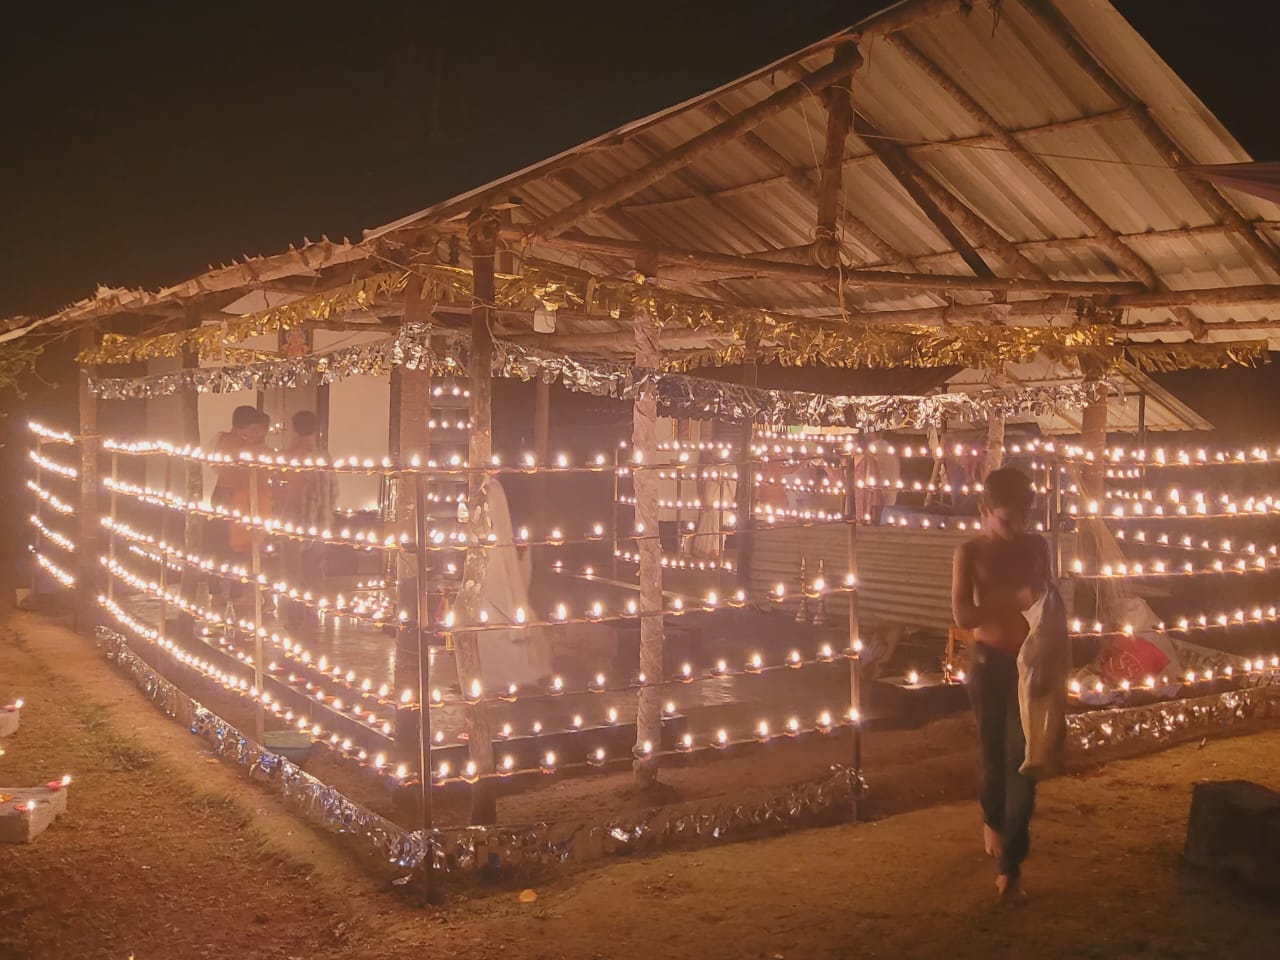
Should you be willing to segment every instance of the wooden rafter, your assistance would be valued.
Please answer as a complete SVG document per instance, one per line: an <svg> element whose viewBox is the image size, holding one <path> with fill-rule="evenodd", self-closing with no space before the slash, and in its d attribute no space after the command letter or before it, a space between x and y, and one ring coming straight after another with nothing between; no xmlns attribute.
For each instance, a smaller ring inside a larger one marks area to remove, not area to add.
<svg viewBox="0 0 1280 960"><path fill-rule="evenodd" d="M737 138L857 68L861 59L855 50L846 50L832 62L737 114L731 119L696 136L670 151L547 218L537 225L534 232L539 237L553 237L570 229L598 210L615 205L693 162L701 156Z"/></svg>
<svg viewBox="0 0 1280 960"><path fill-rule="evenodd" d="M844 195L843 181L847 139L852 125L852 111L850 83L853 73L828 86L824 96L827 114L826 134L817 197L817 210L814 253L818 263L833 265L840 261L840 246L837 230L837 221ZM833 62L845 55L845 48L839 46L833 56Z"/></svg>

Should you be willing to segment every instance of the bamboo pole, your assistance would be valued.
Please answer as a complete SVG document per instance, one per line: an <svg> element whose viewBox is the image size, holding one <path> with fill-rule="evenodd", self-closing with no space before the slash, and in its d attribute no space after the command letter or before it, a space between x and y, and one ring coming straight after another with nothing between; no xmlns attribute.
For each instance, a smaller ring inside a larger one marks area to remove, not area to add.
<svg viewBox="0 0 1280 960"><path fill-rule="evenodd" d="M265 731L265 711L261 694L265 688L265 667L264 663L262 586L258 579L261 573L262 531L256 526L251 532L250 569L252 581L254 616L254 686L259 695L255 700L255 730L257 743L263 744ZM260 475L258 467L250 467L249 474L250 514L254 517L260 517L259 479Z"/></svg>
<svg viewBox="0 0 1280 960"><path fill-rule="evenodd" d="M844 456L845 465L847 548L848 572L854 576L854 589L848 592L849 605L848 618L848 650L850 678L851 762L853 776L851 782L851 813L854 820L859 819L862 781L862 747L863 729L861 675L861 643L858 619L857 542L856 473L854 454L849 453Z"/></svg>
<svg viewBox="0 0 1280 960"><path fill-rule="evenodd" d="M535 235L544 238L554 237L574 227L597 211L615 205L688 165L707 153L728 143L857 69L862 62L855 46L845 47L832 62L739 113L729 120L689 140L672 150L543 220L535 229Z"/></svg>
<svg viewBox="0 0 1280 960"><path fill-rule="evenodd" d="M98 400L89 390L90 369L81 366L79 373L79 425L81 458L78 515L78 548L80 552L78 568L79 601L75 604L77 628L83 618L85 622L92 622L95 616L93 605L97 592L94 585L99 581L98 545L100 533L99 478L99 460L100 438L98 431ZM79 334L79 345L82 350L96 346L97 322L91 322L82 327ZM115 577L108 577L109 586Z"/></svg>
<svg viewBox="0 0 1280 960"><path fill-rule="evenodd" d="M181 442L195 449L201 446L199 415L199 394L193 389L180 391L179 399L181 422ZM206 519L193 511L188 511L183 520L183 549L189 554L202 554ZM184 495L187 502L202 502L204 494L203 466L191 460L183 460ZM184 597L195 597L198 572L191 565L184 565L179 582L179 589ZM183 370L195 369L200 365L196 350L188 346L183 349L181 363ZM200 326L200 311L195 305L189 305L185 312L184 328L191 329ZM194 618L180 609L177 619L182 635L194 630Z"/></svg>
<svg viewBox="0 0 1280 960"><path fill-rule="evenodd" d="M846 143L852 124L851 85L852 71L846 76L840 78L825 91L827 110L827 127L817 200L817 218L814 251L815 260L821 265L832 266L839 264L841 246L836 228L844 194L843 179ZM833 63L847 56L847 48L841 45L833 55Z"/></svg>
<svg viewBox="0 0 1280 960"><path fill-rule="evenodd" d="M480 211L472 216L468 233L470 239L475 306L472 313L470 367L470 422L468 462L474 469L489 465L492 455L492 307L495 295L494 258L499 223L492 213ZM495 823L497 816L493 774L494 770L492 735L486 703L467 704L465 711L470 757L480 778L472 787L472 824ZM485 550L473 546L466 551L462 589L458 595L458 623L463 627L477 623L485 574ZM482 673L477 634L464 631L455 634L458 677L464 694L481 681ZM469 477L468 500L474 544L483 542L489 524L485 474L473 470Z"/></svg>
<svg viewBox="0 0 1280 960"><path fill-rule="evenodd" d="M658 479L654 470L637 470L632 472L635 503L635 531L642 538L638 541L639 567L639 605L641 610L659 610L663 607L661 549L659 538ZM662 728L659 688L647 684L638 690L634 772L637 784L643 787L655 784L658 778L658 760L646 754L660 749ZM633 402L632 448L634 457L645 463L651 462L656 450L657 398L647 391L637 395ZM662 617L650 616L641 619L639 670L646 678L659 679L664 676L664 623ZM659 331L645 307L636 308L633 318L637 366L657 370L660 362Z"/></svg>
<svg viewBox="0 0 1280 960"><path fill-rule="evenodd" d="M430 703L431 676L430 649L430 620L423 612L429 610L429 582L425 551L418 549L416 569L418 615L415 619L417 645L416 670L419 723L416 760L420 784L420 827L422 834L424 854L423 874L424 892L429 903L434 899L435 885L433 812L432 793L432 766L430 760L431 728ZM428 536L427 513L426 476L419 474L413 482L414 491L415 545L425 544Z"/></svg>
<svg viewBox="0 0 1280 960"><path fill-rule="evenodd" d="M430 370L410 370L398 365L392 368L388 439L392 458L403 461L417 454L424 462L429 454L432 380ZM394 563L397 599L400 609L414 612L413 623L431 623L432 613L429 600L420 589L428 558L425 551L416 548L412 553L399 551ZM395 712L394 735L396 756L405 764L417 763L421 750L420 740L426 700L419 700L416 705L398 705ZM418 630L406 625L396 631L394 673L394 686L397 692L414 689L417 685L422 647ZM393 480L394 520L399 533L416 535L418 503L416 488L411 478ZM434 306L420 276L411 274L405 293L405 323L430 322Z"/></svg>

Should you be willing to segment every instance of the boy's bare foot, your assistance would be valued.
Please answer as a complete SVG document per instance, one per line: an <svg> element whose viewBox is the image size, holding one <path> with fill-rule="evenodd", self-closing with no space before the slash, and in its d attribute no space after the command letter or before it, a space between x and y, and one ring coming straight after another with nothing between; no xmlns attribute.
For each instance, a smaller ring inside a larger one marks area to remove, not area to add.
<svg viewBox="0 0 1280 960"><path fill-rule="evenodd" d="M1005 874L999 874L996 880L997 898L1004 902L1025 900L1026 892L1021 888L1019 879Z"/></svg>
<svg viewBox="0 0 1280 960"><path fill-rule="evenodd" d="M984 824L983 829L984 848L987 855L993 858L999 858L1002 846L1002 839L1001 834L993 829L988 825Z"/></svg>

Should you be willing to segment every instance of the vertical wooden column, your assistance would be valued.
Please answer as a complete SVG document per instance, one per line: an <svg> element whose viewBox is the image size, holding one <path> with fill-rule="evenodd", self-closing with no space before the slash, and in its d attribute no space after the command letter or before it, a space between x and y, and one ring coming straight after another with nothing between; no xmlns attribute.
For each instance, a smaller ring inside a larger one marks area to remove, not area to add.
<svg viewBox="0 0 1280 960"><path fill-rule="evenodd" d="M1005 415L1003 411L991 411L988 416L987 433L984 463L983 479L992 472L1000 468L1003 462L1005 434Z"/></svg>
<svg viewBox="0 0 1280 960"><path fill-rule="evenodd" d="M633 486L635 498L635 529L639 558L640 672L655 683L664 677L664 634L661 553L659 535L659 483L656 471L651 469L656 447L657 398L647 390L633 401ZM637 695L636 756L634 767L637 782L642 786L657 783L657 759L645 755L644 744L649 743L655 753L661 745L661 706L658 687L641 686ZM652 370L659 368L659 331L644 306L636 308L633 320L637 367Z"/></svg>
<svg viewBox="0 0 1280 960"><path fill-rule="evenodd" d="M94 614L93 608L98 591L95 586L99 581L99 563L98 546L101 527L99 501L99 460L100 438L98 430L98 400L89 390L90 369L81 366L79 373L79 425L81 458L80 469L80 501L78 505L78 543L79 559L77 580L80 588L76 605L77 622L92 622ZM79 345L82 350L91 348L96 345L97 325L91 324L80 328Z"/></svg>
<svg viewBox="0 0 1280 960"><path fill-rule="evenodd" d="M393 480L393 518L399 534L408 534L415 545L414 552L398 551L394 563L398 608L411 613L411 624L404 624L397 630L393 682L398 704L394 722L395 751L399 761L416 766L422 758L421 729L424 719L421 699L414 704L404 704L398 697L403 691L418 689L421 659L428 655L423 643L428 633L413 628L413 624L431 625L432 611L420 587L425 581L427 554L419 546L417 513L425 504L425 495L419 500L416 481L410 477ZM398 365L392 369L389 420L389 455L397 462L410 462L416 454L425 465L429 454L432 376L429 369L410 370ZM405 294L404 322L431 322L434 306L421 276L411 275ZM425 768L422 773L430 781Z"/></svg>
<svg viewBox="0 0 1280 960"><path fill-rule="evenodd" d="M492 459L492 327L495 316L494 257L499 221L490 211L479 211L471 217L468 234L471 248L474 299L471 328L470 377L470 413L468 503L471 528L470 543L483 543L491 526L487 500L485 471ZM497 815L492 738L486 703L467 704L465 711L470 757L480 778L472 787L472 824L494 823ZM458 599L456 621L462 627L477 624L486 570L486 551L476 545L467 549L462 586ZM461 631L455 634L455 654L460 684L465 696L483 681L477 633Z"/></svg>
<svg viewBox="0 0 1280 960"><path fill-rule="evenodd" d="M742 423L738 442L739 450L733 460L737 465L738 479L736 490L736 571L742 589L749 593L751 588L752 553L753 548L755 464L751 454L753 438L753 422L748 418ZM753 387L758 385L758 353L760 329L758 324L753 322L746 330L742 380L744 385Z"/></svg>
<svg viewBox="0 0 1280 960"><path fill-rule="evenodd" d="M194 449L201 446L199 418L199 395L195 388L181 390L178 396L181 415L181 443ZM185 515L183 529L183 547L186 553L202 555L206 519L189 510ZM183 494L187 502L197 503L203 500L203 466L198 462L186 458L183 464ZM180 577L180 594L191 602L196 598L197 571L189 565L184 565ZM198 368L199 358L193 347L185 346L182 353L182 367L183 371ZM196 307L187 307L184 326L189 330L200 326L200 315ZM194 630L194 619L187 612L179 611L178 618L181 633Z"/></svg>
<svg viewBox="0 0 1280 960"><path fill-rule="evenodd" d="M546 464L549 451L550 385L538 378L535 382L535 393L533 435L534 453L539 464ZM549 515L550 511L549 494L546 474L540 473L534 477L534 493L535 515L540 529L547 529L551 523Z"/></svg>
<svg viewBox="0 0 1280 960"><path fill-rule="evenodd" d="M262 586L258 579L261 573L262 533L260 526L255 525L251 533L251 567L254 613L253 625L254 635L254 685L258 693L254 711L256 740L260 744L264 743L265 723L265 712L261 696L265 688L265 671L263 641L263 623ZM250 515L256 519L260 517L259 488L260 474L258 468L252 466L249 473Z"/></svg>
<svg viewBox="0 0 1280 960"><path fill-rule="evenodd" d="M858 619L857 540L856 477L855 456L852 452L845 456L845 505L847 532L847 547L848 573L854 576L854 587L848 594L849 603L848 618L848 648L845 655L849 658L850 683L851 763L852 767L851 788L852 818L858 820L862 781L862 742L863 720L861 710L862 699L861 678L861 656L862 646Z"/></svg>

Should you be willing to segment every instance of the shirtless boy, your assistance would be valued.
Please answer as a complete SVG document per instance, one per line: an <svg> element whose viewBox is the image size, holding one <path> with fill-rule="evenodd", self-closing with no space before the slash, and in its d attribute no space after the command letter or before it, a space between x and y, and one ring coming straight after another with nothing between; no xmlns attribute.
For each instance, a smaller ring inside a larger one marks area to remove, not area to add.
<svg viewBox="0 0 1280 960"><path fill-rule="evenodd" d="M981 769L981 802L986 852L999 861L998 891L1002 897L1017 887L1022 863L1029 851L1029 827L1034 805L1035 781L1018 772L1026 752L1018 700L1018 654L1030 628L1023 616L1045 588L1049 575L1048 546L1043 538L1026 530L1034 497L1030 478L1013 467L993 471L986 479L980 507L984 533L957 548L953 562L952 607L956 624L975 633L968 684L980 741Z"/></svg>

